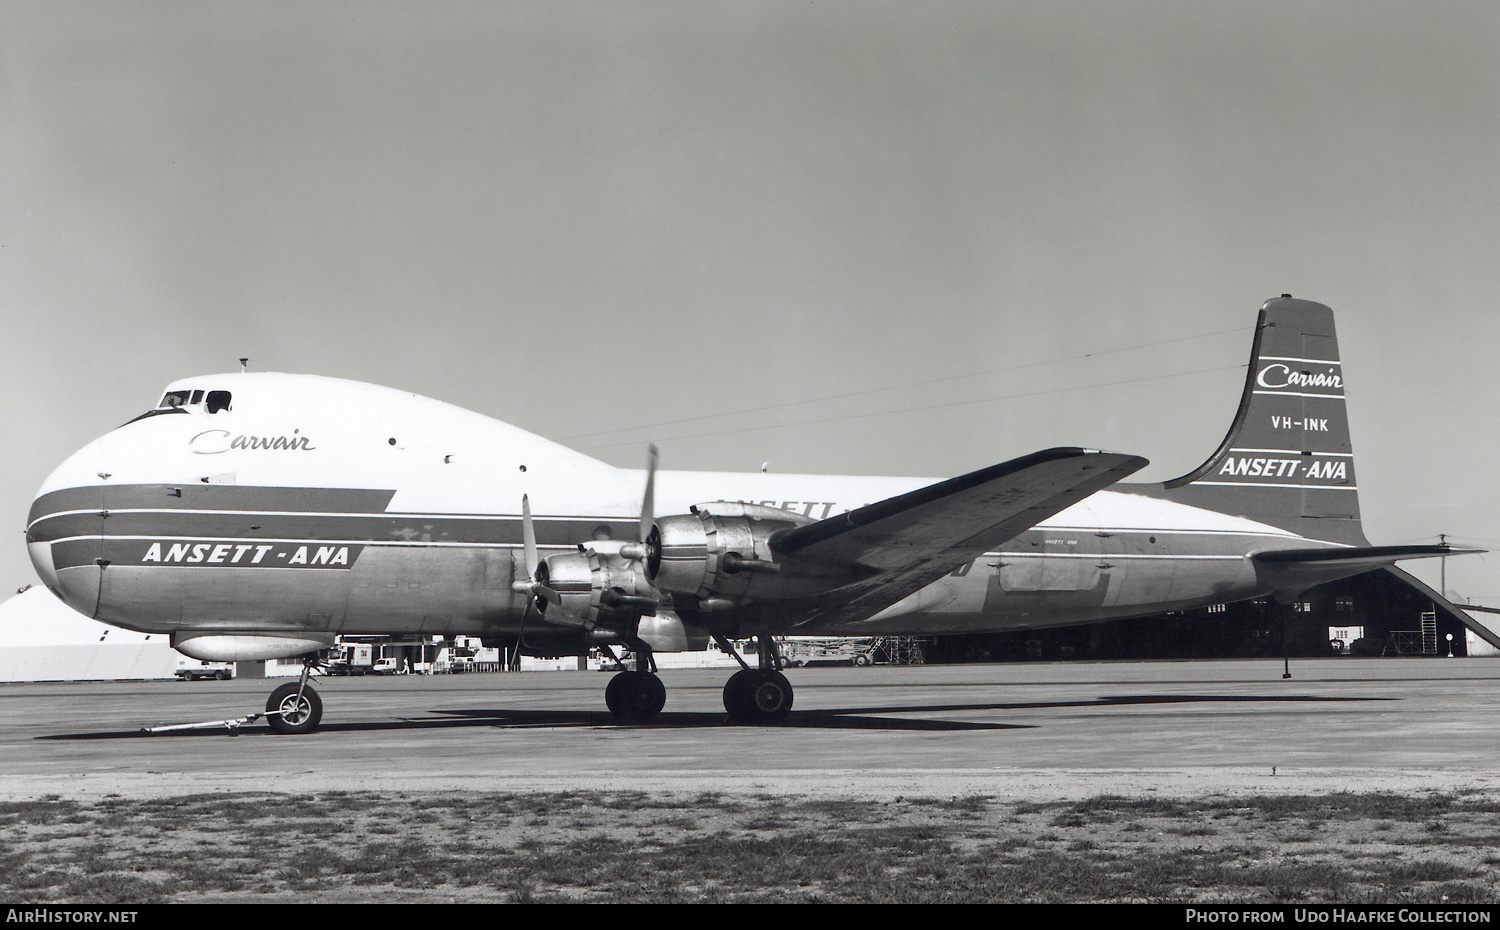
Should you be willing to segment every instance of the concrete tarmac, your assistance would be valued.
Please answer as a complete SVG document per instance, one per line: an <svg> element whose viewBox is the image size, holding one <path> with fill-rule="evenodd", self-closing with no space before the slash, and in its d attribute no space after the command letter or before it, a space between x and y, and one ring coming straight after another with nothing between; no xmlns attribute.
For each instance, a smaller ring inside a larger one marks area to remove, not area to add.
<svg viewBox="0 0 1500 930"><path fill-rule="evenodd" d="M176 795L202 792L362 790L396 792L619 790L886 797L984 794L1009 799L1073 799L1098 795L1302 794L1341 791L1492 791L1500 785L1500 661L1493 659L1368 659L1292 660L1292 679L1282 680L1282 661L1085 662L790 670L797 697L790 718L774 726L729 726L720 697L728 670L666 670L667 708L651 722L620 724L603 708L604 673L569 672L317 679L326 709L320 731L306 736L273 735L261 720L232 737L223 727L142 737L140 727L224 719L258 712L277 681L0 684L0 798Z"/></svg>

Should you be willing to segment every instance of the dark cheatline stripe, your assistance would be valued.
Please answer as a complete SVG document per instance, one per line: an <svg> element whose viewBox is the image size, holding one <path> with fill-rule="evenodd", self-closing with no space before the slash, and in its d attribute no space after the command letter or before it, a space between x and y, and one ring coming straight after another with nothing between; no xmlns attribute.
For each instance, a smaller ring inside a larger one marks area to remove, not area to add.
<svg viewBox="0 0 1500 930"><path fill-rule="evenodd" d="M101 545L99 539L81 539L52 543L52 557L54 569L59 570L85 565L97 565L101 554Z"/></svg>
<svg viewBox="0 0 1500 930"><path fill-rule="evenodd" d="M27 521L28 526L48 514L66 510L103 510L103 491L102 487L72 488L47 493L35 499L30 509Z"/></svg>
<svg viewBox="0 0 1500 930"><path fill-rule="evenodd" d="M271 487L204 484L200 483L165 484L109 485L63 489L45 494L34 500L27 523L47 514L70 510L111 509L286 511L295 512L384 513L394 495L395 490L292 487Z"/></svg>
<svg viewBox="0 0 1500 930"><path fill-rule="evenodd" d="M277 539L476 544L519 543L522 537L522 521L514 518L488 519L469 517L384 515L219 514L183 512L164 513L111 511L103 520L97 513L67 514L37 520L29 532L28 541L46 541L82 536L170 538L175 537L254 540ZM537 542L544 546L571 546L590 537L595 520L535 519ZM625 521L601 519L597 521L626 531Z"/></svg>

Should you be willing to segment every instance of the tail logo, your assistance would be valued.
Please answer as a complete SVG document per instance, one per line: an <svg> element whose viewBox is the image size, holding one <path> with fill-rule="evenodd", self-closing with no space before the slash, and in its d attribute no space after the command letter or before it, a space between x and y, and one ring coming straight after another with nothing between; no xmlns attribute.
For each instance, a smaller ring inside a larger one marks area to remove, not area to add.
<svg viewBox="0 0 1500 930"><path fill-rule="evenodd" d="M1307 371L1294 371L1284 364L1276 363L1264 367L1257 376L1256 382L1259 386L1270 389L1278 389L1288 387L1325 387L1342 389L1342 378L1331 368L1325 373L1314 374Z"/></svg>
<svg viewBox="0 0 1500 930"><path fill-rule="evenodd" d="M1231 456L1226 458L1218 471L1219 475L1255 477L1321 479L1333 481L1348 481L1348 464L1342 460L1315 459L1309 462L1298 458L1238 458Z"/></svg>

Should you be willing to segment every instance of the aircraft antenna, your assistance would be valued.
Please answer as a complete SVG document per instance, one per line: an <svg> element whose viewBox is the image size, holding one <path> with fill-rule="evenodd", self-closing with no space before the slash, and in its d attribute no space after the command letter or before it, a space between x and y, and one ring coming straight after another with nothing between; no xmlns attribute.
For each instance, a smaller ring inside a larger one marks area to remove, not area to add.
<svg viewBox="0 0 1500 930"><path fill-rule="evenodd" d="M248 357L243 357L239 359L241 367L241 373L247 373L248 369Z"/></svg>

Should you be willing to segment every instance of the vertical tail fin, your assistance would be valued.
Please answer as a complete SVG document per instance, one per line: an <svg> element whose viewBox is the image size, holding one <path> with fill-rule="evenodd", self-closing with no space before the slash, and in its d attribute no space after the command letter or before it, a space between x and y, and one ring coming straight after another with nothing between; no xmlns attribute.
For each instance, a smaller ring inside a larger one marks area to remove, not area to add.
<svg viewBox="0 0 1500 930"><path fill-rule="evenodd" d="M1361 530L1353 456L1345 407L1344 384L1331 308L1285 295L1266 302L1261 308L1245 387L1235 420L1219 449L1193 472L1163 484L1170 500L1249 518L1309 537L1355 545L1369 545Z"/></svg>

